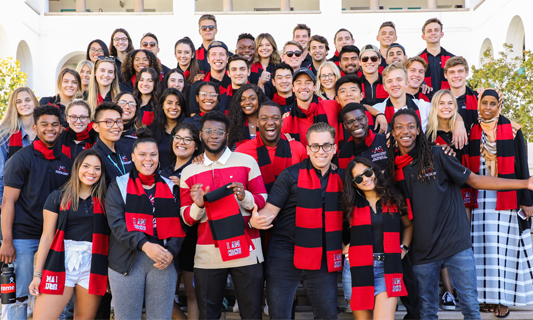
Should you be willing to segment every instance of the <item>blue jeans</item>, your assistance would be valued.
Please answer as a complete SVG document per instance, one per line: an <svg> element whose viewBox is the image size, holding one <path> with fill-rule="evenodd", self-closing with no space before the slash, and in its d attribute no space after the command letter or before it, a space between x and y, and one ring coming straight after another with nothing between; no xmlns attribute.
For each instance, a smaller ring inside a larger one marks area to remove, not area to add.
<svg viewBox="0 0 533 320"><path fill-rule="evenodd" d="M441 266L447 267L452 284L456 289L458 297L461 303L461 309L464 319L481 319L479 309L477 286L477 280L475 266L475 262L472 249L467 249L445 259L426 264L416 265L413 268L416 278L420 302L421 303L420 314L421 319L438 319L437 315L439 302L439 277Z"/></svg>
<svg viewBox="0 0 533 320"><path fill-rule="evenodd" d="M346 301L351 301L352 289L351 273L350 269L349 260L345 259L344 260L342 275L342 286L343 284L344 297Z"/></svg>
<svg viewBox="0 0 533 320"><path fill-rule="evenodd" d="M16 277L16 294L17 298L20 298L29 296L29 286L33 278L33 274L34 256L38 249L40 239L14 239L13 242L16 252L16 260L13 264ZM28 300L7 305L4 311L7 312L7 319L14 320L27 320L27 306Z"/></svg>
<svg viewBox="0 0 533 320"><path fill-rule="evenodd" d="M338 272L329 273L325 265L324 260L321 270L302 270L294 267L293 261L272 258L267 260L266 277L267 298L269 309L270 319L290 319L295 294L299 283L302 282L308 298L311 304L315 319L337 319L337 282Z"/></svg>

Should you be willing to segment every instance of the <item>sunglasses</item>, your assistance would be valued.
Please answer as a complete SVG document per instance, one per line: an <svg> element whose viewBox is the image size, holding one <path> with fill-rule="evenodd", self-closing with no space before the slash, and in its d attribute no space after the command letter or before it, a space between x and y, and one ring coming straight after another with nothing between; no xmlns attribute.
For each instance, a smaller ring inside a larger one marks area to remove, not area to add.
<svg viewBox="0 0 533 320"><path fill-rule="evenodd" d="M364 63L368 62L369 58L372 62L376 62L378 61L378 57L376 56L370 56L372 57L364 56L366 57L362 57L361 60Z"/></svg>
<svg viewBox="0 0 533 320"><path fill-rule="evenodd" d="M368 168L364 170L362 174L355 176L352 180L353 183L358 184L362 183L364 179L363 180L363 176L370 178L371 177L374 175L374 172L372 168Z"/></svg>
<svg viewBox="0 0 533 320"><path fill-rule="evenodd" d="M143 47L155 47L157 46L156 42L143 42L141 43Z"/></svg>
<svg viewBox="0 0 533 320"><path fill-rule="evenodd" d="M303 52L298 50L299 51L288 51L284 53L290 58L294 55L297 57L300 57L301 56Z"/></svg>
<svg viewBox="0 0 533 320"><path fill-rule="evenodd" d="M115 62L115 58L112 56L99 56L98 55L97 60L106 61Z"/></svg>
<svg viewBox="0 0 533 320"><path fill-rule="evenodd" d="M213 25L204 26L206 25L202 26L199 28L203 31L213 31L216 27Z"/></svg>

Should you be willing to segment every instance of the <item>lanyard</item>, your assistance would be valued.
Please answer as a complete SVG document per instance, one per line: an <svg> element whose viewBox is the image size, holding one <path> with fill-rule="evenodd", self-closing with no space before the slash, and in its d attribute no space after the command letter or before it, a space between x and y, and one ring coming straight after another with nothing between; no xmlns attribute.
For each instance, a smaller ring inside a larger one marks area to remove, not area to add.
<svg viewBox="0 0 533 320"><path fill-rule="evenodd" d="M119 167L118 164L114 162L110 156L111 155L107 155L108 158L114 165L119 171L121 175L125 175L126 173L126 171L124 165L120 156L120 155L117 154L118 159L119 158L122 168L122 171Z"/></svg>

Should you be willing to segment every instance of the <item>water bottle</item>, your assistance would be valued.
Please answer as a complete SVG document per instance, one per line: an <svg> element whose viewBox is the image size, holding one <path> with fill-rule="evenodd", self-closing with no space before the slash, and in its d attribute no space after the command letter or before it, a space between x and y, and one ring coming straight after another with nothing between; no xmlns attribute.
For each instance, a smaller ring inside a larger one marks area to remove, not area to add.
<svg viewBox="0 0 533 320"><path fill-rule="evenodd" d="M5 264L2 269L2 273L0 277L1 295L1 304L12 304L16 302L16 277L14 271L14 267L10 267Z"/></svg>

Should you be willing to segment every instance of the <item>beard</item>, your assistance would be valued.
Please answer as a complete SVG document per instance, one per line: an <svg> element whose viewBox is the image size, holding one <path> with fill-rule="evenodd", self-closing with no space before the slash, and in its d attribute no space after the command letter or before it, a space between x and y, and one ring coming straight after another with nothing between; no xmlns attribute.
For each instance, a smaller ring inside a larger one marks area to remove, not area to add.
<svg viewBox="0 0 533 320"><path fill-rule="evenodd" d="M204 140L205 139L201 139L201 142L203 149L211 153L216 154L220 153L226 148L227 142L227 136L222 143L221 146L216 149L214 149L210 148Z"/></svg>

